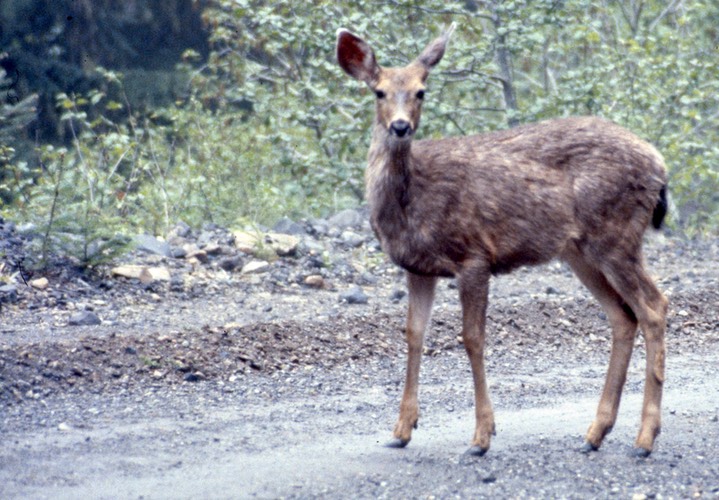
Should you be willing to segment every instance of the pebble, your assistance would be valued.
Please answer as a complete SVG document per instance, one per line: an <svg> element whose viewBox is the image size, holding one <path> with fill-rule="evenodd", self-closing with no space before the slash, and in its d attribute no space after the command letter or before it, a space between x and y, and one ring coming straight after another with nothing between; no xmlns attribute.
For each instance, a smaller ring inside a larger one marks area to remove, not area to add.
<svg viewBox="0 0 719 500"><path fill-rule="evenodd" d="M359 226L362 222L362 217L358 211L353 209L347 209L342 211L341 211L336 214L328 219L328 224L333 227L340 228L352 227Z"/></svg>
<svg viewBox="0 0 719 500"><path fill-rule="evenodd" d="M82 311L72 315L69 319L68 324L72 326L91 326L100 325L102 321L94 312L90 311Z"/></svg>
<svg viewBox="0 0 719 500"><path fill-rule="evenodd" d="M136 249L149 253L169 257L171 256L171 249L168 243L150 235L143 234L135 237Z"/></svg>
<svg viewBox="0 0 719 500"><path fill-rule="evenodd" d="M393 289L391 296L390 295L390 300L394 302L398 302L403 298L406 296L406 291L401 289L395 289L394 291Z"/></svg>
<svg viewBox="0 0 719 500"><path fill-rule="evenodd" d="M340 237L342 243L349 247L353 248L357 248L363 245L365 241L364 237L354 232L350 231L343 231Z"/></svg>
<svg viewBox="0 0 719 500"><path fill-rule="evenodd" d="M325 282L324 278L320 275L309 275L304 280L304 284L310 287L317 288L322 288L325 286Z"/></svg>
<svg viewBox="0 0 719 500"><path fill-rule="evenodd" d="M274 233L268 233L265 237L264 241L277 255L282 257L289 256L295 256L300 242L299 238L295 236L286 234Z"/></svg>
<svg viewBox="0 0 719 500"><path fill-rule="evenodd" d="M240 256L229 256L225 257L218 261L218 266L222 269L226 271L231 272L237 269L242 267L243 261Z"/></svg>
<svg viewBox="0 0 719 500"><path fill-rule="evenodd" d="M283 217L277 222L273 228L273 232L279 233L298 236L299 235L305 235L306 233L305 229L301 225L286 217Z"/></svg>
<svg viewBox="0 0 719 500"><path fill-rule="evenodd" d="M172 246L170 252L171 257L175 258L176 259L182 259L186 258L187 254L187 252L183 246Z"/></svg>
<svg viewBox="0 0 719 500"><path fill-rule="evenodd" d="M246 254L253 255L256 251L261 240L261 236L257 232L239 231L234 231L233 234L235 248Z"/></svg>
<svg viewBox="0 0 719 500"><path fill-rule="evenodd" d="M47 278L43 277L41 278L35 279L30 281L29 284L34 288L40 290L44 290L48 288L49 284L49 282Z"/></svg>
<svg viewBox="0 0 719 500"><path fill-rule="evenodd" d="M208 255L215 256L220 254L224 251L222 246L215 242L211 242L206 245L203 249L207 256Z"/></svg>
<svg viewBox="0 0 719 500"><path fill-rule="evenodd" d="M170 270L166 267L150 267L138 265L124 265L115 267L111 271L112 276L119 276L134 279L139 279L144 283L152 282L156 280L163 281L170 281L171 277Z"/></svg>
<svg viewBox="0 0 719 500"><path fill-rule="evenodd" d="M329 230L329 224L326 220L322 219L310 219L309 224L310 232L315 235L321 237L327 235Z"/></svg>
<svg viewBox="0 0 719 500"><path fill-rule="evenodd" d="M258 260L252 260L243 266L241 272L243 274L254 274L263 273L269 270L270 266L269 262Z"/></svg>
<svg viewBox="0 0 719 500"><path fill-rule="evenodd" d="M193 258L202 263L208 263L208 253L203 249L195 248L191 250L186 249L186 254L185 258L189 260Z"/></svg>
<svg viewBox="0 0 719 500"><path fill-rule="evenodd" d="M353 287L340 294L340 299L345 302L349 304L368 304L368 296L364 292L361 287L357 286L358 287Z"/></svg>
<svg viewBox="0 0 719 500"><path fill-rule="evenodd" d="M202 372L196 372L192 373L186 373L183 378L186 382L197 382L205 379L206 378Z"/></svg>
<svg viewBox="0 0 719 500"><path fill-rule="evenodd" d="M191 229L189 225L182 221L179 221L175 226L169 233L168 238L176 237L185 238L189 236L191 232Z"/></svg>
<svg viewBox="0 0 719 500"><path fill-rule="evenodd" d="M18 300L17 287L14 285L4 285L0 287L0 303L13 303Z"/></svg>
<svg viewBox="0 0 719 500"><path fill-rule="evenodd" d="M364 271L366 272L362 272L358 279L357 283L361 285L376 285L378 282L378 278L370 272Z"/></svg>

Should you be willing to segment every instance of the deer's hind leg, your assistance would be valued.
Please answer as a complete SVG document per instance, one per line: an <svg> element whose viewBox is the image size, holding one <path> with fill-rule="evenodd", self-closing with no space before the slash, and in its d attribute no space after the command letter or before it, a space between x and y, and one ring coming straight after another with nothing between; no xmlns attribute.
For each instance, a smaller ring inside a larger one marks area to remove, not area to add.
<svg viewBox="0 0 719 500"><path fill-rule="evenodd" d="M635 443L635 454L639 456L647 456L651 453L655 439L661 429L661 404L663 385L665 378L665 335L668 301L659 290L643 268L641 256L638 251L637 254L623 259L609 259L602 262L603 270L609 281L635 313L640 328L645 338L646 354L645 386L640 430Z"/></svg>
<svg viewBox="0 0 719 500"><path fill-rule="evenodd" d="M612 330L612 343L609 366L595 418L588 430L582 451L587 452L598 449L604 438L612 429L616 421L619 405L636 334L638 323L632 308L625 303L622 297L610 283L603 272L590 262L580 251L575 249L563 256L580 280L590 291L604 309Z"/></svg>
<svg viewBox="0 0 719 500"><path fill-rule="evenodd" d="M394 439L386 445L390 447L405 447L411 439L412 429L416 428L419 416L418 394L419 376L424 336L426 328L430 318L437 278L417 275L407 272L408 298L409 302L406 329L406 338L408 350L406 378L403 395L401 400L399 417L393 432Z"/></svg>

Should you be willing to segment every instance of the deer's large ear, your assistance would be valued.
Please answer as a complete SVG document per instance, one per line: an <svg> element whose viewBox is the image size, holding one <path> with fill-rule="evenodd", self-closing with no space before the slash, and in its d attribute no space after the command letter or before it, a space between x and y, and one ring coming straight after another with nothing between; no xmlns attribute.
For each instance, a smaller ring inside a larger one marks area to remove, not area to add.
<svg viewBox="0 0 719 500"><path fill-rule="evenodd" d="M363 40L345 29L340 29L337 33L337 42L336 49L338 62L344 71L354 78L370 85L377 80L379 73L379 67L376 61L374 53L371 47Z"/></svg>
<svg viewBox="0 0 719 500"><path fill-rule="evenodd" d="M456 26L453 22L443 34L428 45L416 60L428 70L432 69L435 65L439 63L445 52L446 47L450 37Z"/></svg>

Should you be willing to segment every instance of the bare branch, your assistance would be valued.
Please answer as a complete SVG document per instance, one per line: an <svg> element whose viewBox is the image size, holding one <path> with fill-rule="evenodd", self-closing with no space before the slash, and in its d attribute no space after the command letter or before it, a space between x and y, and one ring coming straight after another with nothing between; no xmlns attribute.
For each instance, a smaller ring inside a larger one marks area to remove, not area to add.
<svg viewBox="0 0 719 500"><path fill-rule="evenodd" d="M683 0L675 0L669 4L651 23L648 28L648 32L652 32L665 16L672 12L676 11L681 4Z"/></svg>

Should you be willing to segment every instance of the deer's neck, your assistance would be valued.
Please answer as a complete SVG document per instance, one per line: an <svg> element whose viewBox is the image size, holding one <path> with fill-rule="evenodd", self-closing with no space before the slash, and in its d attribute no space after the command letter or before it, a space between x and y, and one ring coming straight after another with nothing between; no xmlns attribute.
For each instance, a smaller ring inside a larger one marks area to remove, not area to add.
<svg viewBox="0 0 719 500"><path fill-rule="evenodd" d="M412 165L410 141L398 142L389 137L387 131L380 125L375 125L365 175L365 184L367 191L367 200L370 210L370 221L377 237L387 253L394 254L391 242L407 230L407 222L406 208L410 201L410 190Z"/></svg>
<svg viewBox="0 0 719 500"><path fill-rule="evenodd" d="M411 141L399 142L391 139L386 130L380 124L375 124L372 140L368 157L368 165L365 176L367 197L371 213L371 222L380 239L403 229L406 224L405 208L409 203L409 189L411 181Z"/></svg>

